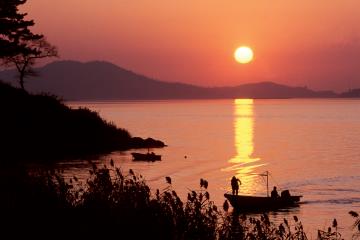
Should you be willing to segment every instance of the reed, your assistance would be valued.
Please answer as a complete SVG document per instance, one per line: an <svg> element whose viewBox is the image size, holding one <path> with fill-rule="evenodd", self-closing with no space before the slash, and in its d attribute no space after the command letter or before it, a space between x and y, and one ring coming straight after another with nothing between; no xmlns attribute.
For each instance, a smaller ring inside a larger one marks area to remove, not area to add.
<svg viewBox="0 0 360 240"><path fill-rule="evenodd" d="M7 188L2 187L4 196L12 201L0 203L5 210L14 209L19 215L20 223L26 226L40 226L39 231L60 231L64 234L74 231L85 236L104 235L129 236L133 239L215 239L223 240L232 239L281 239L306 240L307 237L301 222L295 215L291 221L284 219L282 224L277 225L271 222L267 214L263 214L259 219L245 215L237 215L230 211L226 201L223 209L219 209L211 199L207 189L208 183L205 179L200 179L200 189L189 192L187 199L183 203L172 186L172 181L170 177L166 177L167 186L163 191L157 190L152 193L144 178L133 171L125 172L115 166L111 160L111 166L99 168L94 164L90 172L90 177L84 182L75 178L65 180L61 172L45 171L19 176ZM335 219L328 232L319 231L318 240L333 239L342 239L337 229L337 222ZM355 217L358 227L358 216L354 212L350 213ZM2 180L2 185L9 185L5 184Z"/></svg>

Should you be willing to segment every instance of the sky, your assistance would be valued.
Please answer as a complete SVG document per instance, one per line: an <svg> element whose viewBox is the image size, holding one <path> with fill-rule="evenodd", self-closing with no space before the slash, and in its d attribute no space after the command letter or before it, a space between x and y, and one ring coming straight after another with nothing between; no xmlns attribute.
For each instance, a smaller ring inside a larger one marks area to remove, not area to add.
<svg viewBox="0 0 360 240"><path fill-rule="evenodd" d="M352 88L360 88L360 0L354 0L229 0L223 1L213 0L57 0L29 0L20 10L28 13L28 19L35 19L34 32L43 33L51 43L57 46L62 60L73 60L86 61L99 60L108 61L127 69L163 81L181 82L205 86L232 86L263 81L272 81L293 86L306 86L313 89L342 91ZM236 48L245 44L254 50L254 60L248 64L240 64L235 61L233 55Z"/></svg>

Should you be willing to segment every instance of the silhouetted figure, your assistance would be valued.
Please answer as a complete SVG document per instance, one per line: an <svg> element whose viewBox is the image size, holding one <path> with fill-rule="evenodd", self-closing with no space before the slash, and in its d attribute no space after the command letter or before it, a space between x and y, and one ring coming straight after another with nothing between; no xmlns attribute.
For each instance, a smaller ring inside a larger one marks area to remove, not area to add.
<svg viewBox="0 0 360 240"><path fill-rule="evenodd" d="M286 199L291 199L291 196L289 190L285 190L281 192L281 198Z"/></svg>
<svg viewBox="0 0 360 240"><path fill-rule="evenodd" d="M279 196L279 194L278 194L276 186L275 185L271 193L271 198L278 198Z"/></svg>
<svg viewBox="0 0 360 240"><path fill-rule="evenodd" d="M232 192L233 195L238 195L239 185L241 185L241 183L240 179L239 179L234 176L233 176L231 180Z"/></svg>

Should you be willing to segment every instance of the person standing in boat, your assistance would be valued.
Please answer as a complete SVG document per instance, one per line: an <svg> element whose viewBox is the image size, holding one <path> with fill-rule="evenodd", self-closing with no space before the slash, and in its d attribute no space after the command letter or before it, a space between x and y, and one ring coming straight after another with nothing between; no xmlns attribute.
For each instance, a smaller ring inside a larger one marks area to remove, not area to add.
<svg viewBox="0 0 360 240"><path fill-rule="evenodd" d="M277 187L275 186L274 186L272 191L271 194L271 198L275 198L275 199L279 197L279 195L277 191Z"/></svg>
<svg viewBox="0 0 360 240"><path fill-rule="evenodd" d="M234 176L233 176L231 180L232 192L233 195L238 195L239 185L241 185L241 183L240 179L239 179Z"/></svg>

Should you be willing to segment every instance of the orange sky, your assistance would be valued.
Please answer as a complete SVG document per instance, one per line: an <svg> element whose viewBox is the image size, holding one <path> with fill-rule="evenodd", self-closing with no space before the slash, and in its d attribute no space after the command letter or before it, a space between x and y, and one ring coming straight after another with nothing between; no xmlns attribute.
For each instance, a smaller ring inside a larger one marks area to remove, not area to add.
<svg viewBox="0 0 360 240"><path fill-rule="evenodd" d="M50 42L58 46L62 59L68 59L85 61L92 60L106 60L128 69L160 80L184 82L207 86L237 85L250 82L271 81L293 85L304 85L316 89L332 89L337 91L360 86L360 0L228 0L224 1L212 0L47 0L29 0L23 8L36 23L35 31L45 34ZM239 45L247 45L253 47L255 59L251 64L241 65L234 61L233 52Z"/></svg>

